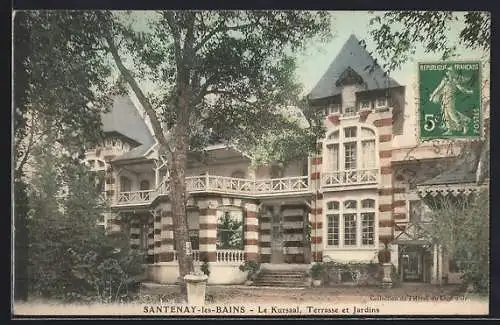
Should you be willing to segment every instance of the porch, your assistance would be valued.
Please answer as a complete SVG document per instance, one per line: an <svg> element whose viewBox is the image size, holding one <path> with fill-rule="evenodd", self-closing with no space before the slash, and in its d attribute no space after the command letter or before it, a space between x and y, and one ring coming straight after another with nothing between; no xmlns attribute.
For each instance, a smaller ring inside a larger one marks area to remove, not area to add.
<svg viewBox="0 0 500 325"><path fill-rule="evenodd" d="M218 194L237 195L241 197L256 198L278 197L293 194L309 194L310 192L308 176L304 176L264 179L249 179L219 176L210 175L206 175L186 177L186 186L189 193L211 193ZM156 189L120 192L114 197L110 197L112 206L116 207L125 206L134 206L149 205L158 197L166 195L170 192L170 185L168 180L164 180Z"/></svg>

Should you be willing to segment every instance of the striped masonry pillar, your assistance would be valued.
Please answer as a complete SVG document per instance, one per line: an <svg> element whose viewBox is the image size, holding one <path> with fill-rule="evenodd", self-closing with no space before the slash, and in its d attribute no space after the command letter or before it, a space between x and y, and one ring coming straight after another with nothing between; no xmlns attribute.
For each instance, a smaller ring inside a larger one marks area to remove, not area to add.
<svg viewBox="0 0 500 325"><path fill-rule="evenodd" d="M313 192L310 211L309 209L309 222L311 222L311 247L312 261L318 262L322 262L323 242L323 213L322 209L323 203L321 190L321 176L322 158L320 154L319 156L311 157L310 162L310 188Z"/></svg>
<svg viewBox="0 0 500 325"><path fill-rule="evenodd" d="M160 206L159 210L161 219L160 220L161 233L160 238L160 246L157 250L157 257L154 259L159 262L170 262L174 261L174 232L172 215L170 203L165 203Z"/></svg>
<svg viewBox="0 0 500 325"><path fill-rule="evenodd" d="M217 213L218 201L215 199L204 199L197 202L200 214L199 227L199 241L200 261L215 262L217 261L216 249L217 231L217 226L218 220Z"/></svg>
<svg viewBox="0 0 500 325"><path fill-rule="evenodd" d="M154 263L154 250L155 246L154 235L155 231L154 224L154 219L153 215L149 214L147 218L147 222L148 228L147 226L148 231L147 250L146 263L150 264Z"/></svg>
<svg viewBox="0 0 500 325"><path fill-rule="evenodd" d="M140 220L138 216L134 215L133 215L130 220L130 245L131 249L136 250L140 249L140 235L141 231L140 226Z"/></svg>
<svg viewBox="0 0 500 325"><path fill-rule="evenodd" d="M378 224L379 244L383 246L383 242L390 242L393 238L393 175L391 166L392 156L392 112L389 110L385 112L378 112L376 119L373 123L378 130L379 140L378 144L380 172L379 189L379 220Z"/></svg>
<svg viewBox="0 0 500 325"><path fill-rule="evenodd" d="M121 217L119 213L106 212L105 214L104 212L105 220L104 218L106 231L109 233L114 233L122 231L121 222Z"/></svg>
<svg viewBox="0 0 500 325"><path fill-rule="evenodd" d="M307 206L303 203L301 204L286 204L282 206L283 227L284 226L283 232L285 260L286 263L304 263L304 214L307 208Z"/></svg>
<svg viewBox="0 0 500 325"><path fill-rule="evenodd" d="M244 236L245 244L244 248L245 254L245 260L248 261L252 260L255 261L259 261L259 231L258 210L258 206L253 203L245 203L244 206L245 211L244 232Z"/></svg>
<svg viewBox="0 0 500 325"><path fill-rule="evenodd" d="M161 210L158 209L150 211L153 216L154 220L154 263L158 262L158 257L159 257L158 253L161 248L161 231L162 233L161 224Z"/></svg>
<svg viewBox="0 0 500 325"><path fill-rule="evenodd" d="M265 206L261 208L260 223L259 227L260 237L259 247L260 259L260 263L270 263L271 259L271 218L271 214L268 208Z"/></svg>

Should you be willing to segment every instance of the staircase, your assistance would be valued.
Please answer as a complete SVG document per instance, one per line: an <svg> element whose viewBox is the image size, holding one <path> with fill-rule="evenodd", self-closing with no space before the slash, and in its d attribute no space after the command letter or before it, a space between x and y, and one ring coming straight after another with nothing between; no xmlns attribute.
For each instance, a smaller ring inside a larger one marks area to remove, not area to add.
<svg viewBox="0 0 500 325"><path fill-rule="evenodd" d="M262 269L255 279L253 284L254 286L279 287L306 287L305 282L307 274L305 270L284 270Z"/></svg>

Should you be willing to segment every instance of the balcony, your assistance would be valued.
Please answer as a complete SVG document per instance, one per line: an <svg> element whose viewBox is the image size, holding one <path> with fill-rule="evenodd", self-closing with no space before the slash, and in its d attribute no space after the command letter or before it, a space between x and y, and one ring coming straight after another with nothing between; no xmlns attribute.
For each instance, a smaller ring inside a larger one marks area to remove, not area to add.
<svg viewBox="0 0 500 325"><path fill-rule="evenodd" d="M277 196L285 194L305 194L309 193L308 176L291 177L271 179L261 179L257 180L208 175L192 176L186 177L186 187L188 192L193 193L201 193L205 192L227 194L234 194L254 197ZM167 181L161 183L156 190L121 192L113 199L112 206L129 206L150 204L157 196L167 195L170 191L170 183Z"/></svg>
<svg viewBox="0 0 500 325"><path fill-rule="evenodd" d="M329 172L323 172L321 181L322 187L337 187L341 186L362 185L369 185L378 183L379 176L379 169L359 169L357 170L349 170Z"/></svg>
<svg viewBox="0 0 500 325"><path fill-rule="evenodd" d="M141 191L136 191L122 192L118 193L118 197L114 203L117 205L138 205L149 204L156 196L156 190L143 190Z"/></svg>

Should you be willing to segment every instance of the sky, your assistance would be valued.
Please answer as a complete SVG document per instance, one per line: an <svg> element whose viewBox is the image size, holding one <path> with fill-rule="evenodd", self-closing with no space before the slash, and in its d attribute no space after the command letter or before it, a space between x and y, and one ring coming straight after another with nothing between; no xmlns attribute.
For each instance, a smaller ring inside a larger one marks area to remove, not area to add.
<svg viewBox="0 0 500 325"><path fill-rule="evenodd" d="M320 43L308 44L307 49L298 55L296 77L299 82L303 84L303 95L309 93L325 72L351 34L355 35L360 40L365 40L367 51L373 51L372 56L383 63L375 51L375 45L369 34L370 26L370 19L381 12L371 13L367 11L331 11L331 29L334 35L327 43ZM405 64L399 70L391 72L391 77L400 84L406 86L406 92L405 123L404 136L399 139L397 145L402 147L415 145L416 139L416 117L417 107L416 103L417 79L417 62L440 61L440 55L425 53L422 48L417 48L415 55ZM474 60L489 61L489 53L468 50L458 44L458 36L463 18L463 13L457 13L460 20L450 25L448 40L457 45L457 56L453 60ZM489 65L484 65L483 70L483 79L489 79ZM136 17L141 17L142 11ZM138 18L139 24L143 22Z"/></svg>

